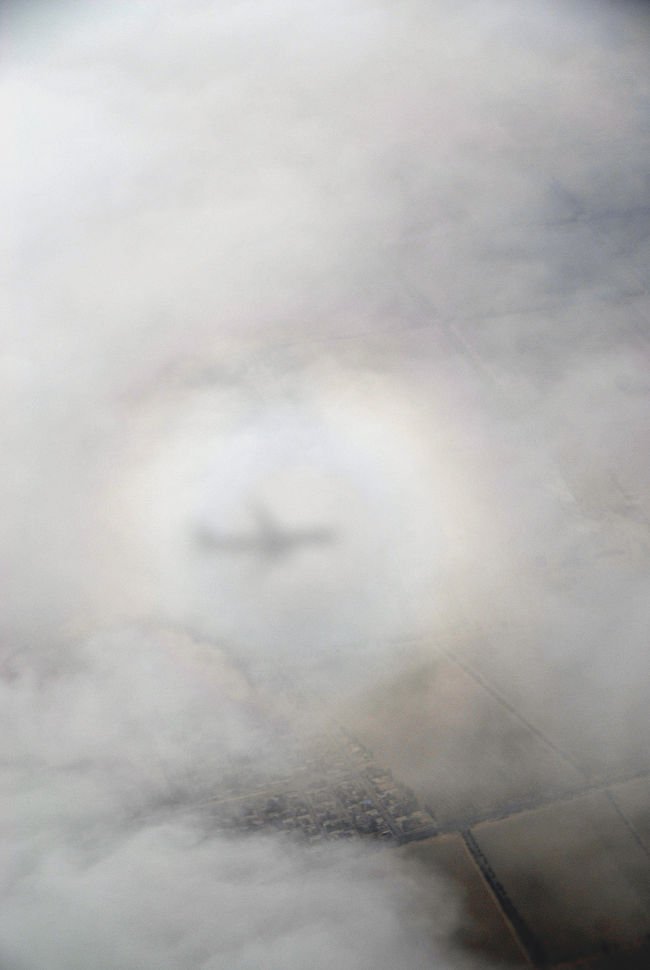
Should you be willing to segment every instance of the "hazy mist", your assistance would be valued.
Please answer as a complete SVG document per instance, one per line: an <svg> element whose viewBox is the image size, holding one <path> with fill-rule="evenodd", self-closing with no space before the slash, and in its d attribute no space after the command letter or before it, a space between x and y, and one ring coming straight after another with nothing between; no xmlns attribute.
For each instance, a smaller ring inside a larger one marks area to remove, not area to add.
<svg viewBox="0 0 650 970"><path fill-rule="evenodd" d="M307 851L270 837L208 838L191 814L166 816L163 807L203 797L235 758L266 758L278 730L320 730L324 712L364 738L375 754L423 798L448 790L450 819L468 799L480 815L524 763L529 785L586 783L609 771L648 768L649 455L650 19L643 3L518 2L135 0L126 4L7 3L1 95L11 137L3 188L3 333L0 359L2 542L2 811L6 858L1 879L0 962L9 970L47 968L410 968L464 965L465 955L448 950L461 905L440 877L425 920L418 872L392 852L343 847ZM473 700L479 683L537 731L534 752ZM333 539L257 554L255 541L265 516L280 533L330 533ZM196 541L201 534L227 535L242 554Z"/></svg>

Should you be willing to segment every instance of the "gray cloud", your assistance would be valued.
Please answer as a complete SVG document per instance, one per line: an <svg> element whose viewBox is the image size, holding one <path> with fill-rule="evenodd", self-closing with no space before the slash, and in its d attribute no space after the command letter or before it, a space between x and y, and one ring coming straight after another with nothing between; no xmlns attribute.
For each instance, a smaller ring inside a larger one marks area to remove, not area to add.
<svg viewBox="0 0 650 970"><path fill-rule="evenodd" d="M83 967L91 960L97 967L216 967L251 968L262 965L272 968L304 967L307 960L321 967L392 967L397 962L416 968L432 967L435 957L416 913L406 918L408 904L418 906L415 886L406 874L399 876L385 858L337 848L305 855L265 838L247 842L201 841L192 827L166 825L132 835L97 859L87 859L82 852L61 848L15 880L2 919L3 942L12 966ZM448 904L439 911L441 932L453 924L453 908Z"/></svg>
<svg viewBox="0 0 650 970"><path fill-rule="evenodd" d="M444 952L443 936L455 922L455 902L439 900L440 944L433 948L415 876L384 853L337 847L304 849L275 837L209 838L190 807L219 791L219 780L237 759L266 760L275 730L287 719L277 700L254 688L213 648L190 641L186 635L160 630L132 630L98 638L78 649L66 667L38 681L24 670L3 689L3 783L12 800L2 808L12 836L4 839L0 944L6 966L80 967L90 960L97 966L205 967L304 966L306 960L322 966L391 966L403 958L410 967L427 967Z"/></svg>

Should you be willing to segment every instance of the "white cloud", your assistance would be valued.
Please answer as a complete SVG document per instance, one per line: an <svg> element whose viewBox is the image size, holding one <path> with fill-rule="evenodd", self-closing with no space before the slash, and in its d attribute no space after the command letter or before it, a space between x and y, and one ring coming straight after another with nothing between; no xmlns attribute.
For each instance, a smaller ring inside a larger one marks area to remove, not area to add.
<svg viewBox="0 0 650 970"><path fill-rule="evenodd" d="M616 756L644 743L647 516L646 386L648 155L647 15L640 5L489 2L246 3L146 0L128 5L32 5L30 16L9 3L10 44L0 91L9 112L12 149L2 204L5 313L0 371L3 618L3 741L12 754L2 790L18 790L19 846L28 846L34 891L7 886L7 947L17 966L42 966L50 938L60 947L47 966L87 964L84 947L100 947L107 965L210 966L224 933L234 951L228 966L260 965L230 926L237 922L284 967L318 946L339 914L339 901L299 939L292 920L281 934L265 930L302 899L318 913L351 882L384 912L375 934L363 908L363 949L348 958L348 922L333 942L332 961L357 967L402 945L401 914L382 861L338 854L309 864L269 843L193 845L190 830L170 828L119 835L122 818L174 789L198 791L218 761L257 744L286 713L270 686L287 677L344 709L350 698L396 678L407 657L395 637L481 628L479 659L531 717L547 717L576 749ZM331 548L307 548L274 563L203 553L192 539L198 527L244 534L254 527L254 505L266 505L286 528L332 527L338 538ZM103 825L116 839L88 867L62 847L98 837ZM240 855L245 889L232 897L208 876ZM193 852L200 872L197 914L190 912ZM169 864L169 895L156 895L156 866ZM256 858L287 891L280 907ZM385 731L411 733L409 705ZM217 897L225 914L209 929L210 900ZM178 923L166 927L163 913L179 909Z"/></svg>

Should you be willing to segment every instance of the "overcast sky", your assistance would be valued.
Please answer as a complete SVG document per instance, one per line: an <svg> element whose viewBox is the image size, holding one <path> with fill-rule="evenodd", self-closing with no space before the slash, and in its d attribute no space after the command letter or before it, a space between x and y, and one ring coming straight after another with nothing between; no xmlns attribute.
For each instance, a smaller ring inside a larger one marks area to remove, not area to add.
<svg viewBox="0 0 650 970"><path fill-rule="evenodd" d="M238 846L203 840L190 826L122 827L119 821L162 797L170 781L211 777L234 754L254 751L289 712L281 687L303 688L343 711L367 709L452 640L531 717L554 729L577 755L621 757L646 745L648 586L648 268L650 220L650 24L644 3L488 2L137 0L127 4L8 3L1 94L11 140L3 196L2 476L4 819L14 823L0 919L0 960L10 969L98 967L418 967L441 961L455 906L441 889L439 937L433 944L402 918L415 878L384 857L346 851L304 858L267 840ZM201 531L243 537L256 533L260 507L285 530L331 529L334 542L301 546L283 558L212 550L196 541ZM423 707L406 693L397 714L378 719L371 730L408 739ZM425 768L410 766L407 742L398 745L411 784Z"/></svg>

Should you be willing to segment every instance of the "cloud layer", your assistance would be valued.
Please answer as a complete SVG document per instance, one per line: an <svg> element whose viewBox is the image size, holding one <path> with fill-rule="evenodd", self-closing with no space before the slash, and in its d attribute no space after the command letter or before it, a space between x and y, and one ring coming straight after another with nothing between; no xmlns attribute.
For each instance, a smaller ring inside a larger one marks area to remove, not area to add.
<svg viewBox="0 0 650 970"><path fill-rule="evenodd" d="M441 648L462 656L593 778L610 765L640 765L646 751L648 576L647 420L649 143L648 17L641 4L470 2L252 3L146 0L127 5L7 7L8 47L1 92L9 113L13 147L3 207L5 321L0 361L3 620L4 818L15 825L2 916L3 961L13 968L104 966L180 967L423 966L445 953L406 918L416 885L395 860L360 852L303 855L274 842L204 840L192 822L135 824L135 816L208 791L233 758L259 753L298 713L286 693L305 691L367 735L413 786L428 794L441 780L426 752L444 729L448 785L471 788L477 767L470 750L486 724L462 691L442 702L435 686ZM332 528L336 543L300 547L282 559L210 553L195 540L200 529L250 536L262 506L286 533ZM490 784L508 761L508 740L494 727ZM457 919L443 889L436 889L443 938Z"/></svg>

